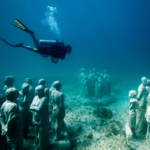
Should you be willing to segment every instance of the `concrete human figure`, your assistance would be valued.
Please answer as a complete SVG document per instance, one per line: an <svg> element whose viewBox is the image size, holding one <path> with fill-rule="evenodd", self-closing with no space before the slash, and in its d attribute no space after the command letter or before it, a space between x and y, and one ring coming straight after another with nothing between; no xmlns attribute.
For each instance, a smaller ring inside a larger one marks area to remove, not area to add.
<svg viewBox="0 0 150 150"><path fill-rule="evenodd" d="M47 99L49 102L49 89L45 86L46 82L45 79L41 79L38 81L38 85L40 85L44 86L44 95ZM47 114L49 112L49 108L47 104L47 110L46 108Z"/></svg>
<svg viewBox="0 0 150 150"><path fill-rule="evenodd" d="M87 90L88 98L93 97L94 97L95 93L95 89L94 91L95 87L95 82L94 78L95 76L94 75L96 74L92 73L88 76L87 84L86 82L87 88Z"/></svg>
<svg viewBox="0 0 150 150"><path fill-rule="evenodd" d="M1 122L0 125L0 141L2 141L2 142L0 146L0 150L6 150L7 148L6 136L4 134L2 137L1 132ZM5 101L5 99L3 95L1 93L0 96L0 109L2 105Z"/></svg>
<svg viewBox="0 0 150 150"><path fill-rule="evenodd" d="M44 89L45 89L43 85L40 85L35 88L35 93L36 95L33 100L31 104L30 109L33 113L33 123L35 124L36 134L37 134L36 137L37 138L36 141L36 150L40 149L41 150L48 150L49 148L49 137L48 133L49 135L48 128L48 115L46 111L47 107L48 101L44 94Z"/></svg>
<svg viewBox="0 0 150 150"><path fill-rule="evenodd" d="M24 138L27 140L28 133L29 129L30 117L29 112L29 108L32 101L31 97L32 98L31 92L30 94L29 89L30 87L28 83L24 83L21 87L21 91L19 93L19 97L17 99L18 104L20 112L21 112L23 119L24 124L25 126L23 130L24 134Z"/></svg>
<svg viewBox="0 0 150 150"><path fill-rule="evenodd" d="M8 88L5 93L6 99L6 100L1 107L1 111L0 120L2 127L2 135L6 135L7 143L7 150L22 150L23 148L23 131L24 125L21 113L19 110L19 107L18 107L16 102L19 95L19 92L14 88Z"/></svg>
<svg viewBox="0 0 150 150"><path fill-rule="evenodd" d="M142 134L140 135L145 134L146 134L147 127L146 118L144 116L146 111L147 103L147 97L148 93L146 89L147 82L147 78L146 77L142 77L141 81L142 81L141 85L139 86L138 91L137 99L139 102L139 108L137 110L137 114L136 129L136 133L138 134Z"/></svg>
<svg viewBox="0 0 150 150"><path fill-rule="evenodd" d="M94 77L95 85L95 89L94 87L95 93L95 98L98 98L98 76L96 76Z"/></svg>
<svg viewBox="0 0 150 150"><path fill-rule="evenodd" d="M108 75L107 70L104 70L103 73L103 78L105 82L106 80Z"/></svg>
<svg viewBox="0 0 150 150"><path fill-rule="evenodd" d="M148 79L147 78L147 83L146 88L149 95L150 93L150 80Z"/></svg>
<svg viewBox="0 0 150 150"><path fill-rule="evenodd" d="M45 98L46 96L49 101L49 89L45 87L47 86L45 86L46 82L45 79L41 79L38 81L38 85L43 85L44 87L44 92Z"/></svg>
<svg viewBox="0 0 150 150"><path fill-rule="evenodd" d="M31 101L30 106L35 95L35 88L33 86L33 80L30 78L25 78L25 83L28 83L29 85L29 91L31 94ZM30 127L34 127L34 126L32 122L32 112L29 111L28 115L29 113L29 123Z"/></svg>
<svg viewBox="0 0 150 150"><path fill-rule="evenodd" d="M147 80L147 84L146 89L148 93L147 100L147 110L150 105L150 80L148 78Z"/></svg>
<svg viewBox="0 0 150 150"><path fill-rule="evenodd" d="M80 93L80 97L82 97L87 98L88 96L88 78L89 77L85 76L82 82L82 87Z"/></svg>
<svg viewBox="0 0 150 150"><path fill-rule="evenodd" d="M100 72L96 72L96 76L100 77L98 76L100 76Z"/></svg>
<svg viewBox="0 0 150 150"><path fill-rule="evenodd" d="M9 88L13 87L13 82L14 84L15 80L13 76L6 76L4 81L5 87L4 85L3 91L5 94L5 91Z"/></svg>
<svg viewBox="0 0 150 150"><path fill-rule="evenodd" d="M134 138L136 138L135 128L136 126L136 111L138 104L138 102L136 98L136 91L132 90L129 92L129 94L130 102L128 106L129 106L129 127L131 130L133 139Z"/></svg>
<svg viewBox="0 0 150 150"><path fill-rule="evenodd" d="M0 96L0 108L5 101L5 99L3 95L1 93Z"/></svg>
<svg viewBox="0 0 150 150"><path fill-rule="evenodd" d="M33 87L33 80L30 78L25 78L25 82L29 84L29 91L31 94L32 98L30 99L33 99L35 94L35 89Z"/></svg>
<svg viewBox="0 0 150 150"><path fill-rule="evenodd" d="M92 72L94 77L95 77L96 73L96 68L93 68Z"/></svg>
<svg viewBox="0 0 150 150"><path fill-rule="evenodd" d="M145 115L147 123L147 130L146 137L147 139L150 138L150 106L149 106Z"/></svg>
<svg viewBox="0 0 150 150"><path fill-rule="evenodd" d="M53 83L55 90L53 90L51 94L52 100L53 109L52 112L52 128L54 136L53 135L53 140L56 141L60 140L62 138L61 131L63 124L64 121L63 120L65 116L64 100L64 95L61 91L60 93L61 85L60 81L56 81Z"/></svg>
<svg viewBox="0 0 150 150"><path fill-rule="evenodd" d="M102 99L104 92L104 83L103 74L100 74L100 75L98 79L98 96L101 100Z"/></svg>
<svg viewBox="0 0 150 150"><path fill-rule="evenodd" d="M85 69L83 68L79 70L80 74L79 75L79 82L81 85L84 78L85 74Z"/></svg>
<svg viewBox="0 0 150 150"><path fill-rule="evenodd" d="M106 81L105 86L105 94L109 96L111 96L111 84L110 75L107 75L107 77L105 81Z"/></svg>

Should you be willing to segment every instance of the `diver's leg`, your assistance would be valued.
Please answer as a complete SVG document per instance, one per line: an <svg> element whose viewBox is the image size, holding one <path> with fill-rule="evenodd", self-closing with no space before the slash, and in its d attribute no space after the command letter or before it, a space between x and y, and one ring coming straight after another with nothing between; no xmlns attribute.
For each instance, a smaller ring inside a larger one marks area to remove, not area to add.
<svg viewBox="0 0 150 150"><path fill-rule="evenodd" d="M30 34L32 38L36 48L39 49L39 43L37 39L35 38L34 34Z"/></svg>

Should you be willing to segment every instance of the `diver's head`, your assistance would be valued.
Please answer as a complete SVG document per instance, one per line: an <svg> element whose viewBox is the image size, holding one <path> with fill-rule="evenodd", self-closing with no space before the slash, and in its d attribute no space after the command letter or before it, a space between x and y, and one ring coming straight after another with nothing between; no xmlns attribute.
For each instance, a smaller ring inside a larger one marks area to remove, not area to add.
<svg viewBox="0 0 150 150"><path fill-rule="evenodd" d="M68 46L65 46L65 48L68 54L70 54L72 50L72 48L69 44Z"/></svg>

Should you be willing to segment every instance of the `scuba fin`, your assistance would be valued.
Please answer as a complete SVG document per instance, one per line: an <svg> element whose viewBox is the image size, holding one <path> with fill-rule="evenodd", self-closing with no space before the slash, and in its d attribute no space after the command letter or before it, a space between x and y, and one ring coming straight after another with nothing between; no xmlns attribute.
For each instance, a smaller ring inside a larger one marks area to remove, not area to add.
<svg viewBox="0 0 150 150"><path fill-rule="evenodd" d="M13 47L22 47L24 43L20 43L15 45L13 45L9 43L3 38L0 37L1 40L7 44Z"/></svg>
<svg viewBox="0 0 150 150"><path fill-rule="evenodd" d="M25 31L26 32L30 34L34 34L35 33L30 30L23 24L17 19L13 20L18 24L19 25L17 25L13 23L11 23L12 25L20 29Z"/></svg>

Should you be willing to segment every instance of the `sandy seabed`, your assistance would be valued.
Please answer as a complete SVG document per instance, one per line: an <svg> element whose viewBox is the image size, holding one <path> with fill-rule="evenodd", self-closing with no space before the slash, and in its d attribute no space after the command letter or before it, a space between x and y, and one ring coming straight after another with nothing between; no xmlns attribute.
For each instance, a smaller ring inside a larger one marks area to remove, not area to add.
<svg viewBox="0 0 150 150"><path fill-rule="evenodd" d="M126 138L125 127L128 121L128 105L129 101L128 94L130 90L137 90L138 88L137 84L118 83L112 86L112 94L115 99L115 102L103 107L112 111L112 118L101 118L94 115L94 111L101 107L97 105L89 105L91 104L86 105L82 103L82 98L79 97L79 86L77 80L72 80L72 82L66 82L66 80L63 80L62 92L64 93L65 97L65 107L66 111L65 122L67 126L67 129L71 144L72 150L150 150L150 139L145 139L145 136L136 138L138 139L127 141ZM24 150L35 150L33 145L35 141L34 137L36 133L33 132L29 133L29 141L24 140ZM46 85L50 87L52 82L48 82ZM21 86L22 82L18 87Z"/></svg>

